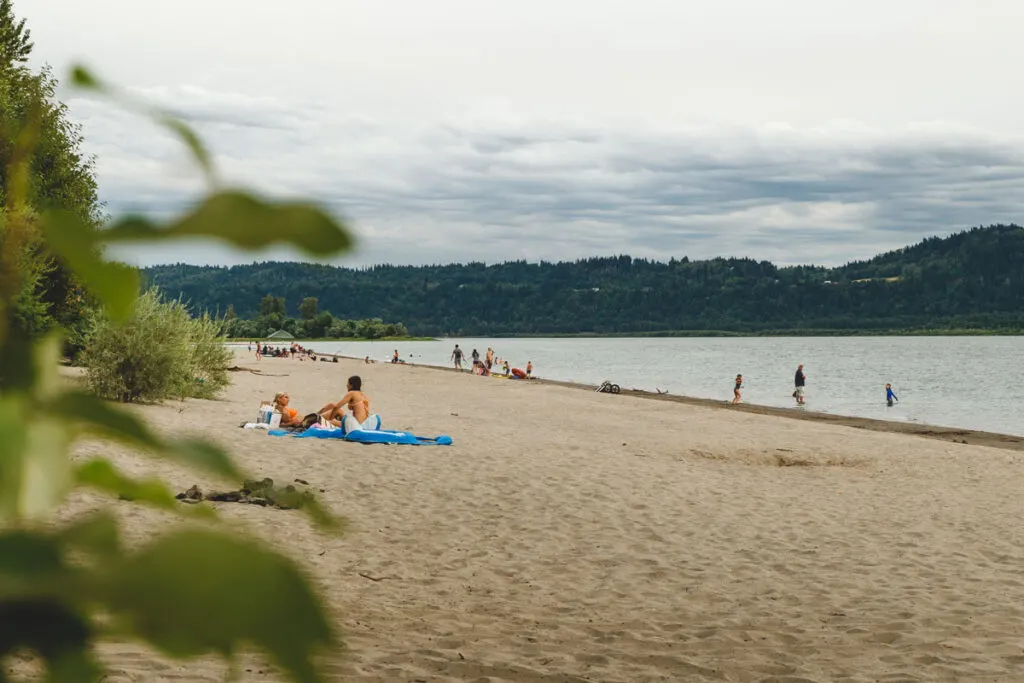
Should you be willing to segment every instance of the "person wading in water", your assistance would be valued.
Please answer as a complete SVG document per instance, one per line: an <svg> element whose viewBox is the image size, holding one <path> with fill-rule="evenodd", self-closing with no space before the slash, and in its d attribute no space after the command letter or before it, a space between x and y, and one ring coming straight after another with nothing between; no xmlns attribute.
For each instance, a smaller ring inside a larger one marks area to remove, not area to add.
<svg viewBox="0 0 1024 683"><path fill-rule="evenodd" d="M797 369L795 375L795 389L793 393L793 397L796 398L797 405L804 405L804 389L806 380L806 376L803 371L804 365L800 364Z"/></svg>

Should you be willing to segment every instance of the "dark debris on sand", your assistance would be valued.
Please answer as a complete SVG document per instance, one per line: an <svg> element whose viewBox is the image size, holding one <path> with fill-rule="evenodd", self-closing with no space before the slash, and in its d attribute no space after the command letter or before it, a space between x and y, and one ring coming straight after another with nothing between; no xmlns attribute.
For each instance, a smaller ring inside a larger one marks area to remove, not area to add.
<svg viewBox="0 0 1024 683"><path fill-rule="evenodd" d="M176 495L176 499L189 504L196 504L203 501L244 503L281 509L301 509L306 503L314 500L313 493L305 488L298 488L290 484L282 488L275 487L273 479L265 478L261 480L247 480L243 482L242 487L236 490L205 493L196 485ZM296 479L296 484L309 485L303 480Z"/></svg>

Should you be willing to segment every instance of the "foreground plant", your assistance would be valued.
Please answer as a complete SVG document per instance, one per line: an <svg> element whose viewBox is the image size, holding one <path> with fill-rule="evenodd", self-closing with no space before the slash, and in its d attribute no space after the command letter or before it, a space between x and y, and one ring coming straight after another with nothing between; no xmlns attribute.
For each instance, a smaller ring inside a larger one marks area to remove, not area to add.
<svg viewBox="0 0 1024 683"><path fill-rule="evenodd" d="M139 638L174 658L218 654L229 658L245 648L260 648L295 681L319 681L314 656L337 640L316 595L294 562L235 532L183 527L135 549L123 546L116 518L102 510L61 529L47 521L75 487L85 487L187 517L212 515L206 507L180 505L162 481L132 479L104 457L72 463L68 451L83 436L103 437L235 483L248 478L219 447L196 439L159 437L132 415L85 392L70 388L57 376L64 334L58 330L36 341L11 319L22 300L27 279L37 276L30 246L41 243L67 266L101 304L112 326L129 321L140 292L137 271L102 257L105 244L207 237L252 250L283 241L317 257L348 250L351 240L341 225L317 207L301 203L273 203L237 190L214 190L190 212L163 224L136 215L102 228L75 212L32 205L29 172L40 124L41 101L22 118L10 149L0 149L7 161L0 229L0 683L8 679L3 659L15 651L31 650L44 661L49 681L95 681L103 674L93 646L105 638ZM185 142L215 189L216 176L206 149L186 125L160 112L148 112ZM124 100L80 67L71 76L75 85ZM322 528L337 528L337 522L312 501L302 507Z"/></svg>

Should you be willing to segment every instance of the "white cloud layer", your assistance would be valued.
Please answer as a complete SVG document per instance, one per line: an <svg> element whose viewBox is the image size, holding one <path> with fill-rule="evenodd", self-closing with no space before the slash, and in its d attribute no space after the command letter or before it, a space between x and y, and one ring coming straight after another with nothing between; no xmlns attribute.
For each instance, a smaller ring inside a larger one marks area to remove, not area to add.
<svg viewBox="0 0 1024 683"><path fill-rule="evenodd" d="M186 2L158 9L116 0L87 2L20 0L15 9L29 19L41 58L60 66L81 55L144 99L179 112L209 141L224 177L274 195L311 195L349 219L360 239L360 251L341 262L362 264L559 259L624 253L653 258L736 255L790 262L836 263L978 224L1023 221L1020 197L1024 196L1024 126L1015 114L1023 97L1011 88L1024 47L1010 32L1024 17L1021 3L904 0L900 3L794 0L785 7L748 0L697 3L637 0L628 4L469 1L342 3ZM78 96L69 103L97 160L101 191L110 212L168 213L187 204L200 186L179 145L151 124ZM140 262L238 263L253 257L203 245L131 253ZM71 31L90 12L109 12L103 32Z"/></svg>

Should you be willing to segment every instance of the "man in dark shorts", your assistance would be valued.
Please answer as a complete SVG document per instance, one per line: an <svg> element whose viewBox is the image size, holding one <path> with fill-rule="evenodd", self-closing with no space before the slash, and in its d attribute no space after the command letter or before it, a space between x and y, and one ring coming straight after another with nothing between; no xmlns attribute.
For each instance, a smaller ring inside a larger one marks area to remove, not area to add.
<svg viewBox="0 0 1024 683"><path fill-rule="evenodd" d="M463 352L460 348L458 344L456 344L452 354L452 359L456 370L461 371L462 365Z"/></svg>
<svg viewBox="0 0 1024 683"><path fill-rule="evenodd" d="M792 395L796 398L797 405L804 405L804 391L806 376L803 371L803 364L800 364L795 374L795 390Z"/></svg>

